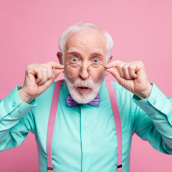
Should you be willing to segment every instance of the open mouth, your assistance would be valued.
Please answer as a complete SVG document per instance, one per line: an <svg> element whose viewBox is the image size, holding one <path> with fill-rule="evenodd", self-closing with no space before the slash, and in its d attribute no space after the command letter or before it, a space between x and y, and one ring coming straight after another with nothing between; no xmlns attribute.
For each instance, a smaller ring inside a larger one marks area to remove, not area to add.
<svg viewBox="0 0 172 172"><path fill-rule="evenodd" d="M90 87L77 87L82 91L87 91L89 88Z"/></svg>

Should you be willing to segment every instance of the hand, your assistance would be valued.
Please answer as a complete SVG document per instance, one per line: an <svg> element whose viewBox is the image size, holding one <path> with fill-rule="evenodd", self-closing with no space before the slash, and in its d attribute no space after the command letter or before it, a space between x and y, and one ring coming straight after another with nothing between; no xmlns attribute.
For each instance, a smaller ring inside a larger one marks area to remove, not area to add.
<svg viewBox="0 0 172 172"><path fill-rule="evenodd" d="M23 87L20 89L19 90L19 95L21 99L22 100L28 103L29 102L30 102L44 92L52 83L64 69L64 66L60 64L51 61L44 64L32 64L27 66L26 68L25 79ZM53 69L55 70L52 70Z"/></svg>
<svg viewBox="0 0 172 172"><path fill-rule="evenodd" d="M106 71L109 72L117 79L118 83L126 89L130 91L142 99L149 97L152 89L152 85L149 83L144 66L143 62L139 61L128 62L124 62L117 60L110 63L109 63L104 67L106 67Z"/></svg>

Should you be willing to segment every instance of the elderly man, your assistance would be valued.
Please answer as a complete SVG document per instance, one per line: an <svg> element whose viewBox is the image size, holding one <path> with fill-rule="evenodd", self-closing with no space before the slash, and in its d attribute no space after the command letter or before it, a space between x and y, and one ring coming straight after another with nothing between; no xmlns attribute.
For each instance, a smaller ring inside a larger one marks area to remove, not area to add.
<svg viewBox="0 0 172 172"><path fill-rule="evenodd" d="M20 145L25 139L29 131L35 134L37 144L39 159L39 168L41 172L47 172L47 132L50 110L52 101L53 93L56 84L55 80L62 71L65 78L60 88L60 92L56 117L54 120L54 129L51 146L52 152L52 163L53 167L48 167L49 171L53 170L57 172L111 172L117 170L118 148L117 140L116 125L114 118L111 103L108 92L106 83L104 79L108 71L117 79L118 83L112 81L120 114L122 130L122 172L128 172L130 164L130 152L132 136L135 132L141 138L148 141L156 150L166 154L172 154L172 100L164 95L155 84L149 82L145 70L144 65L141 61L127 62L117 61L112 61L112 55L110 55L113 44L111 36L104 30L92 23L82 22L68 28L61 36L59 40L59 45L61 52L57 53L60 64L51 61L44 64L33 64L27 66L23 87L17 86L10 92L5 99L1 99L0 106L0 151L12 148Z"/></svg>

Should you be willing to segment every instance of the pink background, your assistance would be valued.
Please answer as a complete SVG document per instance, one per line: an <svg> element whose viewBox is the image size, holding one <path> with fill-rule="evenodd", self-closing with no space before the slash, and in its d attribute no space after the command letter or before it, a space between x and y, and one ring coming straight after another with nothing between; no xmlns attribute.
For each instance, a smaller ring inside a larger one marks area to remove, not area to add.
<svg viewBox="0 0 172 172"><path fill-rule="evenodd" d="M58 40L62 32L70 26L80 21L92 22L107 30L114 40L114 47L112 51L113 56L113 60L130 61L140 60L144 62L149 81L155 83L167 97L172 97L171 85L172 61L172 0L146 0L120 1L110 0L102 1L98 0L90 1L63 0L59 1L51 0L53 1L23 1L19 0L11 1L0 0L0 44L1 48L0 55L0 99L5 98L9 92L11 92L14 87L18 85L22 86L24 81L25 69L27 65L35 63L44 63L50 61L58 62L56 56L58 49ZM140 139L137 135L134 135L132 143L131 156L131 163L130 172L168 172L172 171L171 167L172 156L163 154L153 149L149 143ZM33 135L29 133L27 139L19 147L1 152L0 157L1 171L7 172L16 171L34 172L38 171L38 158L35 139ZM110 79L115 80L112 76L108 75Z"/></svg>

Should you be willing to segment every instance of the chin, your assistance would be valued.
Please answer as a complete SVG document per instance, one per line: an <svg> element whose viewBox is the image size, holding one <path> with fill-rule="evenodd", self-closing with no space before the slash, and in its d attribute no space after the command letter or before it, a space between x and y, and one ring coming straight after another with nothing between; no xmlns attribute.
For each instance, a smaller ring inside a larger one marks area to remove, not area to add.
<svg viewBox="0 0 172 172"><path fill-rule="evenodd" d="M103 81L104 81L105 76L100 79L100 80L95 83L94 84L93 80L89 79L85 80L81 80L80 78L77 79L72 83L66 75L64 75L65 80L67 84L69 92L73 99L77 102L81 104L85 104L93 100L97 95L101 86Z"/></svg>

